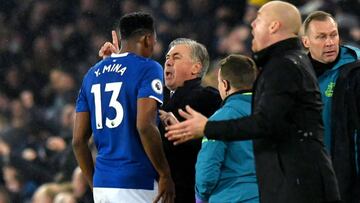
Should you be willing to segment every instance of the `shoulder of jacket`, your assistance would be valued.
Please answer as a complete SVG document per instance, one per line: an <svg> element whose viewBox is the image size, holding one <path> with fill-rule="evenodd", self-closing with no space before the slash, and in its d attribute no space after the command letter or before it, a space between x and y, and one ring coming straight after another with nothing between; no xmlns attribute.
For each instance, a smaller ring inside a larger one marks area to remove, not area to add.
<svg viewBox="0 0 360 203"><path fill-rule="evenodd" d="M337 80L337 84L341 84L346 81L351 81L356 83L353 84L357 84L360 83L360 60L355 60L357 61L343 65L344 66L340 69L340 73Z"/></svg>
<svg viewBox="0 0 360 203"><path fill-rule="evenodd" d="M360 72L360 59L357 60L350 63L344 64L342 69L341 67L341 72L345 73L346 74L351 73L349 72L353 73L357 73Z"/></svg>
<svg viewBox="0 0 360 203"><path fill-rule="evenodd" d="M357 60L360 60L360 48L358 47L357 47L350 45L343 45L340 47L346 48L352 51L356 56Z"/></svg>
<svg viewBox="0 0 360 203"><path fill-rule="evenodd" d="M198 86L190 90L192 95L198 97L202 97L206 96L210 97L214 96L212 97L220 97L219 91L215 88L210 86L203 87L205 86Z"/></svg>
<svg viewBox="0 0 360 203"><path fill-rule="evenodd" d="M215 95L219 95L219 92L216 88L209 86L206 87L205 88L204 86L203 91L208 93L211 94Z"/></svg>
<svg viewBox="0 0 360 203"><path fill-rule="evenodd" d="M282 58L285 59L289 60L295 64L299 64L301 62L309 60L309 59L305 52L301 50L296 50L292 51L286 54L284 54Z"/></svg>
<svg viewBox="0 0 360 203"><path fill-rule="evenodd" d="M291 71L295 70L294 69L290 69L287 67L295 67L300 68L305 65L303 64L309 65L311 66L310 62L307 57L307 56L303 54L293 53L286 53L288 54L283 54L285 55L275 57L271 60L269 62L266 66L266 68L270 68L270 69L274 68L278 70Z"/></svg>
<svg viewBox="0 0 360 203"><path fill-rule="evenodd" d="M222 100L219 92L216 88L208 86L203 89L203 94L205 98L212 100L212 102L216 103L221 104Z"/></svg>

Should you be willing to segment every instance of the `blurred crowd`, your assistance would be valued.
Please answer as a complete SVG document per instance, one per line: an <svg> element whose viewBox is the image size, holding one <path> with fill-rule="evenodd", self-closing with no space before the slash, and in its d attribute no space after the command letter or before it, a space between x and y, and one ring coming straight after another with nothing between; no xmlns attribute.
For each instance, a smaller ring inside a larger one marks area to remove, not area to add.
<svg viewBox="0 0 360 203"><path fill-rule="evenodd" d="M216 86L215 73L217 60L230 53L251 54L251 22L256 16L257 8L267 1L261 0L107 0L0 0L0 169L0 203L16 202L91 202L91 194L73 156L71 144L75 99L83 76L91 66L99 60L98 53L100 47L106 41L111 40L111 30L115 28L118 18L126 13L142 10L151 13L156 19L158 41L153 58L163 64L165 52L170 41L178 37L186 37L202 42L208 49L213 62L204 81L207 85ZM314 10L322 10L332 13L339 22L340 34L343 41L358 46L360 42L360 7L358 0L293 0L288 1L298 6L304 16ZM48 198L40 201L36 198Z"/></svg>

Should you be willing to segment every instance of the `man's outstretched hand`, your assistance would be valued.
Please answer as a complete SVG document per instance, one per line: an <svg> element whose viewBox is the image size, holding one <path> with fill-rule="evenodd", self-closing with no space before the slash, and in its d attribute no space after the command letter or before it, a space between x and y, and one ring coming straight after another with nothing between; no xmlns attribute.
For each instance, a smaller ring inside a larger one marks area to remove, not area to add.
<svg viewBox="0 0 360 203"><path fill-rule="evenodd" d="M180 144L192 139L195 139L200 138L204 136L204 131L206 123L208 120L205 116L191 108L190 106L186 106L186 111L179 109L179 114L186 119L185 121L175 124L166 127L167 132L165 135L170 141L174 141L174 145Z"/></svg>

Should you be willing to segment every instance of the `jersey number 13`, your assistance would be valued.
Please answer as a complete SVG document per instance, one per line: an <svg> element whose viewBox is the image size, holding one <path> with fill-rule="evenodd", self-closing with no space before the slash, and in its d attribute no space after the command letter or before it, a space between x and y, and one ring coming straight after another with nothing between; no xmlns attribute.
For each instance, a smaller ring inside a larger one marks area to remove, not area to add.
<svg viewBox="0 0 360 203"><path fill-rule="evenodd" d="M106 127L111 128L115 128L120 125L123 119L124 113L123 108L120 102L116 101L119 95L122 84L122 82L114 82L112 83L106 83L105 88L105 92L112 92L111 98L109 103L109 107L111 107L115 109L115 118L111 119L110 120L107 116L105 123ZM94 93L95 111L96 129L102 129L103 127L102 119L101 90L101 85L99 84L93 84L91 88L91 93Z"/></svg>

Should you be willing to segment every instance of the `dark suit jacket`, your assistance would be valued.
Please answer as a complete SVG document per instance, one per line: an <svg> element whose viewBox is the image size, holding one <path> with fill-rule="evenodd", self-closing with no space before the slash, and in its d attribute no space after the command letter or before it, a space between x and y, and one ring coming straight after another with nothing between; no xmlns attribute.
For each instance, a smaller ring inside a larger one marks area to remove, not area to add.
<svg viewBox="0 0 360 203"><path fill-rule="evenodd" d="M201 139L197 140L193 140L183 144L175 146L164 137L164 128L161 123L159 127L161 134L165 153L170 166L172 176L175 182L176 194L175 202L188 203L195 202L195 195L194 191L195 179L195 165L198 152L201 147ZM186 105L190 105L192 108L208 117L210 116L220 107L221 101L220 95L216 89L209 87L205 87L201 86L201 78L186 81L183 87L178 88L170 99L169 90L165 88L164 93L164 102L161 108L162 109L168 112L173 112L179 121L185 120L178 114L178 109L184 109Z"/></svg>

